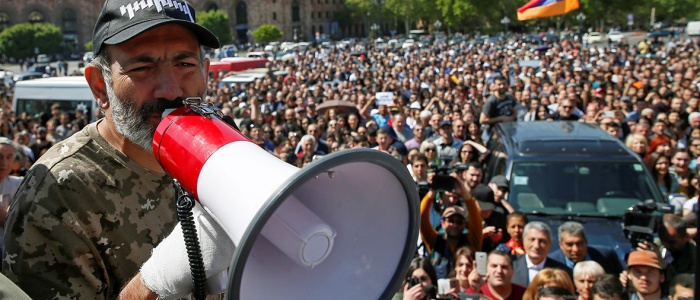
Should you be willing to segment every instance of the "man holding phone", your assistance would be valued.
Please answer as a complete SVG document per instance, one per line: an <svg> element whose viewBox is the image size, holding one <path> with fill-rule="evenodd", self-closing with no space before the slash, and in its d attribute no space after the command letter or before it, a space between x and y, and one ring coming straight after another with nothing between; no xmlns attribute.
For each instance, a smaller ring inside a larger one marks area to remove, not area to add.
<svg viewBox="0 0 700 300"><path fill-rule="evenodd" d="M478 273L479 266L477 261L476 269L470 275L470 283L471 287L464 292L469 293L479 293L491 299L516 300L522 299L525 291L525 287L512 283L514 272L513 263L509 253L495 250L489 253L486 265L486 273L485 278Z"/></svg>

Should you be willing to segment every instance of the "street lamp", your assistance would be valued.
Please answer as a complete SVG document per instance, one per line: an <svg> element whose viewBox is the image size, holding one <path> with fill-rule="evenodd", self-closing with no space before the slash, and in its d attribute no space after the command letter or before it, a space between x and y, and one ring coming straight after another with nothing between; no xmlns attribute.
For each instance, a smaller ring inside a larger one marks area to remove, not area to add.
<svg viewBox="0 0 700 300"><path fill-rule="evenodd" d="M583 32L584 32L583 26L583 22L584 22L586 18L585 14L582 13L584 12L580 12L576 17L576 18L579 22L580 31Z"/></svg>
<svg viewBox="0 0 700 300"><path fill-rule="evenodd" d="M434 24L434 26L437 32L438 30L439 32L440 27L441 29L442 23L438 20L436 20Z"/></svg>
<svg viewBox="0 0 700 300"><path fill-rule="evenodd" d="M380 28L378 24L374 23L375 24L372 24L370 28L375 34L375 36L378 36L377 31L378 33L379 28Z"/></svg>
<svg viewBox="0 0 700 300"><path fill-rule="evenodd" d="M507 16L504 16L500 21L504 26L506 34L508 32L508 28L509 24L511 21Z"/></svg>

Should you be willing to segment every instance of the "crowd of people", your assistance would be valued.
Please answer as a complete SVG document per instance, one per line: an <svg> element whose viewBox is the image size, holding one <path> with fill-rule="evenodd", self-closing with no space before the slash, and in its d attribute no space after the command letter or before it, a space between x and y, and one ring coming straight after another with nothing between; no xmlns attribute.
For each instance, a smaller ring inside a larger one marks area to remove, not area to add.
<svg viewBox="0 0 700 300"><path fill-rule="evenodd" d="M186 43L219 46L207 35L194 37L186 31L203 32L194 26L167 24L116 38L100 33L104 15L99 19L95 39L97 58L84 71L105 120L90 124L82 107L69 114L56 105L42 116L14 115L11 105L12 86L4 86L0 122L0 179L4 195L17 195L12 206L3 196L3 214L8 213L2 272L32 296L114 297L119 294L145 292L172 296L181 294L150 280L153 273L143 266L154 266L159 244L177 224L165 200L154 204L151 200L173 198L167 178L146 148L151 138L136 131L151 126L149 116L177 98L201 95L228 116L251 141L287 163L302 167L325 155L351 148L372 148L386 152L405 164L421 190L421 246L395 299L433 299L427 286L436 286L435 294L479 294L490 299L675 299L693 298L695 266L694 207L697 203L700 144L700 45L697 39L676 38L626 43L585 45L573 39L536 45L515 39L494 43L415 46L403 49L377 49L370 43L355 43L345 47L316 47L296 53L294 60L269 62L270 73L247 84L224 85L206 74L205 62L188 53L201 51ZM584 121L620 139L645 162L665 196L673 196L676 213L662 216L658 243L641 243L624 259L609 249L589 245L581 224L569 221L556 228L531 220L508 203L508 179L499 175L482 184L482 167L491 126L500 122L560 121ZM141 59L135 68L119 56L137 55L135 49L161 48L168 44L168 58L182 63L165 67L160 59ZM434 189L435 170L445 166L453 167L454 188ZM136 235L159 219L158 230L141 236L136 245L120 248L115 242L133 241L125 235ZM135 199L137 206L121 200L118 205L80 202L87 194L94 199ZM35 272L41 273L46 286L37 289ZM174 30L182 33L179 39L163 38ZM118 183L124 177L148 184ZM480 266L475 257L483 251L488 253ZM100 214L110 223L94 225ZM111 65L126 63L115 74ZM558 251L550 252L554 242L559 243ZM21 187L17 184L22 175L27 177ZM149 208L145 216L136 206ZM273 69L287 72L275 77ZM558 231L558 241L553 240L553 229ZM132 220L135 214L146 220Z"/></svg>

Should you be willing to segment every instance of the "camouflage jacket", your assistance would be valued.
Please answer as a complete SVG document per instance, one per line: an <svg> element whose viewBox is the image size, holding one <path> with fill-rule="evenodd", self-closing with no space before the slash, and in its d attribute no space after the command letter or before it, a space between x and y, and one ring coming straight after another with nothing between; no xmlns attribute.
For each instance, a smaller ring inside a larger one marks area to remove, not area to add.
<svg viewBox="0 0 700 300"><path fill-rule="evenodd" d="M149 257L152 250L177 224L171 177L146 170L114 148L98 132L95 122L66 140L57 144L37 161L26 176L16 195L6 222L5 257L2 263L3 273L34 299L113 299L130 279L138 273L140 267Z"/></svg>

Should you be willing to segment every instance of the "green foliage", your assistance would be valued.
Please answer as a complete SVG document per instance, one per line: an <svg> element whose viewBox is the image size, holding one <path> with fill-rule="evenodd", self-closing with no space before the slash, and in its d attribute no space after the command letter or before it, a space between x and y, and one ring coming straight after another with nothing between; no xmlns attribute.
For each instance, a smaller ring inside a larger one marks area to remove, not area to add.
<svg viewBox="0 0 700 300"><path fill-rule="evenodd" d="M435 2L437 9L441 12L445 25L450 26L455 26L461 24L463 20L476 17L476 7L470 2L466 0L436 0Z"/></svg>
<svg viewBox="0 0 700 300"><path fill-rule="evenodd" d="M256 42L266 43L274 41L280 39L283 35L283 33L277 26L268 24L263 24L256 29L253 33L254 38Z"/></svg>
<svg viewBox="0 0 700 300"><path fill-rule="evenodd" d="M8 57L21 58L33 56L35 55L34 51L35 47L39 48L40 53L49 54L54 54L61 51L61 44L63 37L61 30L57 27L51 24L45 23L37 23L33 24L27 23L21 23L7 28L0 33L0 52Z"/></svg>
<svg viewBox="0 0 700 300"><path fill-rule="evenodd" d="M85 47L86 51L92 51L93 47L93 43L94 42L90 41L84 44L84 49Z"/></svg>
<svg viewBox="0 0 700 300"><path fill-rule="evenodd" d="M603 25L604 29L620 26L627 29L627 14L634 14L634 29L648 29L650 25L651 11L655 7L655 22L668 22L694 20L700 17L700 0L652 0L648 1L628 0L580 0L580 9L562 16L521 22L517 21L516 10L528 1L524 0L349 0L345 0L345 9L352 18L352 22L359 22L366 25L391 19L403 24L407 30L416 29L422 24L425 30L438 19L443 23L441 31L471 33L478 31L482 33L499 33L505 29L500 20L505 16L511 19L510 29L531 32L538 29L542 31L550 27L570 28L578 28L580 22L575 18L580 12L585 15L584 29L596 29ZM337 20L347 23L347 14Z"/></svg>
<svg viewBox="0 0 700 300"><path fill-rule="evenodd" d="M197 13L197 23L202 26L206 28L216 35L221 43L222 44L229 44L232 40L228 16L224 11L220 10L211 10Z"/></svg>

